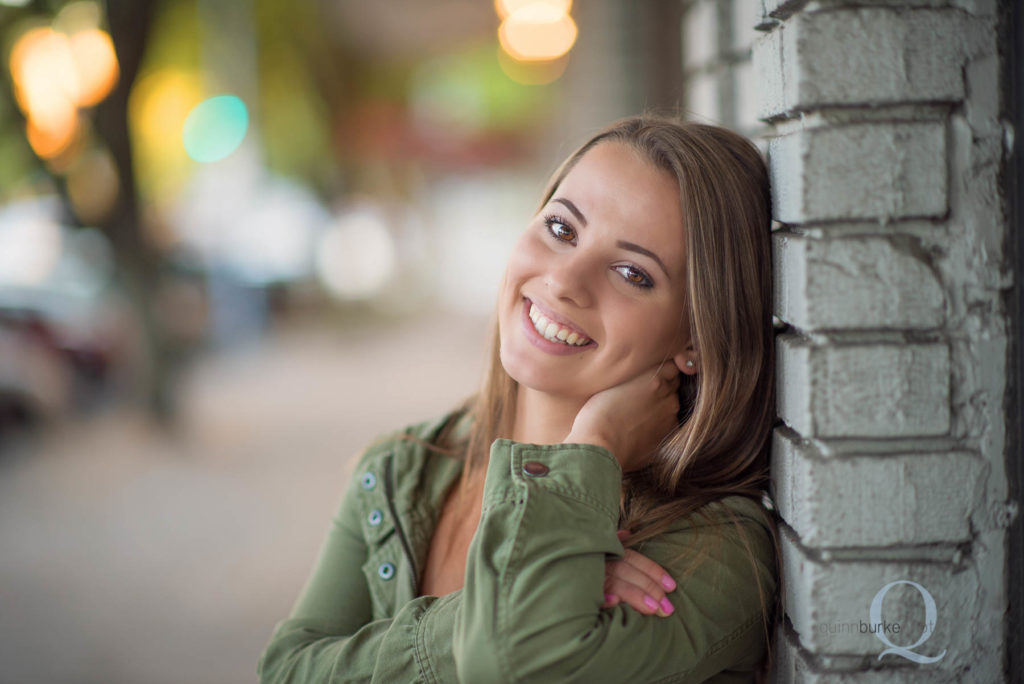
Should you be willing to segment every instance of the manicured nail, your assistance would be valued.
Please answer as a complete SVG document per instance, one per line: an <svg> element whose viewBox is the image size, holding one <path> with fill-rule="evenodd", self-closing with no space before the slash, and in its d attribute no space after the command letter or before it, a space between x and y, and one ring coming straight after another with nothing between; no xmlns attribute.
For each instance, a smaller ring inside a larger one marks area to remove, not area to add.
<svg viewBox="0 0 1024 684"><path fill-rule="evenodd" d="M660 603L660 606L663 612L667 615L671 615L674 611L674 607L671 603L667 598L663 598Z"/></svg>
<svg viewBox="0 0 1024 684"><path fill-rule="evenodd" d="M644 600L644 604L654 611L659 611L659 604L651 597L645 595Z"/></svg>
<svg viewBox="0 0 1024 684"><path fill-rule="evenodd" d="M669 591L673 591L676 587L676 583L669 575L665 574L661 580L662 585Z"/></svg>
<svg viewBox="0 0 1024 684"><path fill-rule="evenodd" d="M606 603L610 603L614 601L617 597L613 594L605 593L604 596L604 600Z"/></svg>

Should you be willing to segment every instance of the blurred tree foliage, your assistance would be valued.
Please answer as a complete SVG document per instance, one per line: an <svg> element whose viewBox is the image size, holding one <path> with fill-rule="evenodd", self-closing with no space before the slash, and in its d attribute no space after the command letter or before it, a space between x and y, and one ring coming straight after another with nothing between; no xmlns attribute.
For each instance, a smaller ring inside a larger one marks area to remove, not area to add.
<svg viewBox="0 0 1024 684"><path fill-rule="evenodd" d="M194 101L176 103L183 113L206 97L233 92L248 100L251 122L250 135L258 143L264 167L312 188L327 202L383 177L383 186L400 194L409 187L409 160L472 164L517 152L524 132L539 121L547 88L517 85L503 75L496 58L496 42L481 35L462 44L435 45L433 54L367 52L365 44L358 49L332 29L330 1L296 2L285 0L251 0L230 4L215 0L96 0L113 41L121 74L115 90L93 109L82 111L85 135L70 154L99 149L109 152L120 183L115 202L103 218L92 223L110 238L121 285L130 298L141 321L152 371L144 382L149 405L158 416L172 417L176 357L155 314L165 256L153 225L163 222L158 213L172 203L198 165L185 157L178 130L166 124L160 105L145 134L163 144L148 150L139 130L138 93L152 74L169 74ZM15 104L9 70L4 68L0 99L0 203L18 194L62 194L72 220L76 220L61 166L38 159L25 140L25 120ZM26 22L47 23L72 0L32 0L22 7L0 6L0 34L6 63L12 44ZM436 105L441 117L426 135L415 127L412 99ZM233 40L241 44L241 52L220 49ZM233 54L246 64L232 64ZM237 26L224 18L241 18Z"/></svg>

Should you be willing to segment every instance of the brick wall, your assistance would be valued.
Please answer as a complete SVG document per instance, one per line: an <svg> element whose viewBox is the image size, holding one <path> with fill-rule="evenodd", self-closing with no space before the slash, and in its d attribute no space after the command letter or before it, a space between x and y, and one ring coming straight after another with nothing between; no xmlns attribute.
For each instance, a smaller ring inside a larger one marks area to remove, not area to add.
<svg viewBox="0 0 1024 684"><path fill-rule="evenodd" d="M1013 135L1001 117L997 0L897 0L794 2L774 0L692 0L685 9L682 31L688 109L693 117L729 125L758 138L768 153L773 185L776 316L787 326L778 339L778 413L784 424L774 434L773 495L782 518L786 621L778 636L776 679L781 682L996 682L1004 680L1006 527L1017 514L1006 485L1009 320L1003 299L1013 279L1000 174ZM918 662L887 650L881 638L906 647L925 636L931 620L931 635L911 651L936 662ZM902 631L873 634L871 606L878 596L877 617ZM932 615L924 592L935 600Z"/></svg>

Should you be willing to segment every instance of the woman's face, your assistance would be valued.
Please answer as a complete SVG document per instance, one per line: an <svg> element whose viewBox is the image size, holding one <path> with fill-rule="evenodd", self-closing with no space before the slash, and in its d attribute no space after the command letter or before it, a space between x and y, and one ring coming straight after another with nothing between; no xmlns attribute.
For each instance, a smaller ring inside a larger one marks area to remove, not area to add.
<svg viewBox="0 0 1024 684"><path fill-rule="evenodd" d="M559 396L585 398L647 372L662 361L673 362L690 344L682 315L687 306L684 238L678 188L674 176L654 166L626 144L603 141L586 153L570 171L518 241L509 260L499 299L500 352L503 367L520 385Z"/></svg>

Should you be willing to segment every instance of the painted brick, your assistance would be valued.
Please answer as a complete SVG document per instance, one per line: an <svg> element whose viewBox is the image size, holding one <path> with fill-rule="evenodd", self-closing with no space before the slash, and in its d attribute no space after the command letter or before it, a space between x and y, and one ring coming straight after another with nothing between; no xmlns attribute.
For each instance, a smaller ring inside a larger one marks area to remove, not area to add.
<svg viewBox="0 0 1024 684"><path fill-rule="evenodd" d="M682 37L683 61L684 68L688 70L706 65L713 61L718 53L718 10L713 0L699 0L692 4L683 17Z"/></svg>
<svg viewBox="0 0 1024 684"><path fill-rule="evenodd" d="M756 99L757 87L752 66L749 60L745 60L734 65L733 76L735 115L735 125L740 132L750 134L760 128L761 124L756 114Z"/></svg>
<svg viewBox="0 0 1024 684"><path fill-rule="evenodd" d="M810 239L786 233L777 233L774 238L775 274L786 274L775 279L776 316L805 331L837 329L896 327L906 329L926 329L939 327L944 322L945 300L941 285L919 250L915 251L909 240L874 237L860 237L845 239Z"/></svg>
<svg viewBox="0 0 1024 684"><path fill-rule="evenodd" d="M870 219L888 220L911 217L937 217L946 214L948 203L946 145L946 132L942 122L927 121L918 123L876 123L805 129L772 139L770 146L770 167L775 218L783 223L804 223L816 221Z"/></svg>
<svg viewBox="0 0 1024 684"><path fill-rule="evenodd" d="M776 657L770 681L787 684L963 684L962 673L958 671L943 671L939 672L927 667L903 667L855 672L845 671L822 671L818 665L809 661L799 647L799 641L788 634L777 636L775 653Z"/></svg>
<svg viewBox="0 0 1024 684"><path fill-rule="evenodd" d="M963 565L905 560L874 561L825 560L805 551L785 531L780 535L784 577L788 578L785 609L802 647L814 654L836 654L870 656L873 661L887 648L873 632L861 632L860 622L871 625L870 607L877 594L888 584L902 579L916 582L932 595L937 610L932 635L913 651L932 658L946 651L942 659L927 668L935 677L953 671L965 661L971 662L975 626L970 623L979 608L978 597L981 590L978 574L969 562ZM895 645L908 646L918 640L924 632L924 596L913 586L901 584L891 587L884 595L881 616L884 621L900 623L900 633L885 635ZM909 662L898 655L887 654L879 665L905 667Z"/></svg>
<svg viewBox="0 0 1024 684"><path fill-rule="evenodd" d="M750 50L754 42L761 34L754 27L758 25L762 18L762 9L761 0L732 0L731 16L732 20L731 34L731 52L742 54Z"/></svg>
<svg viewBox="0 0 1024 684"><path fill-rule="evenodd" d="M859 8L798 14L772 33L772 40L757 43L753 52L756 70L765 83L777 84L763 101L759 116L766 118L833 105L870 105L963 100L965 92L962 72L967 52L963 34L966 24L957 11L937 9L897 10L885 8Z"/></svg>
<svg viewBox="0 0 1024 684"><path fill-rule="evenodd" d="M787 72L782 67L796 57L783 53L784 47L793 48L792 43L784 43L782 27L764 34L755 40L752 46L752 56L751 60L755 78L758 84L756 95L756 116L763 118L762 112L784 111L786 101L784 91Z"/></svg>
<svg viewBox="0 0 1024 684"><path fill-rule="evenodd" d="M686 108L689 115L699 121L707 123L720 123L721 111L719 93L720 84L719 79L712 75L700 74L688 80L687 103Z"/></svg>
<svg viewBox="0 0 1024 684"><path fill-rule="evenodd" d="M968 452L877 454L822 458L809 446L777 429L773 441L773 497L781 515L797 533L805 546L831 548L905 544L954 543L968 541L972 533L969 520L982 497L980 480L985 468L976 456Z"/></svg>
<svg viewBox="0 0 1024 684"><path fill-rule="evenodd" d="M813 344L792 334L779 337L777 345L778 373L778 415L802 436L820 438L841 437L887 438L891 437L941 435L948 432L950 421L949 355L947 345L939 343L870 344Z"/></svg>
<svg viewBox="0 0 1024 684"><path fill-rule="evenodd" d="M806 0L761 0L762 10L763 17L771 17L777 19L783 19L789 16L793 11L806 3Z"/></svg>

